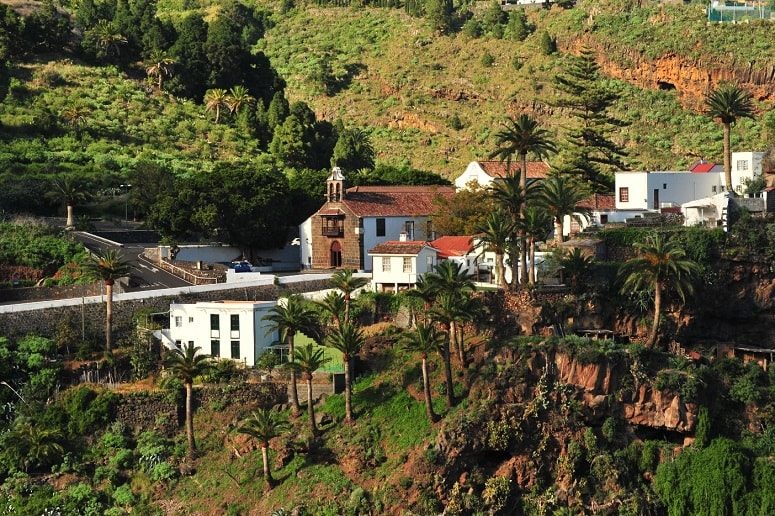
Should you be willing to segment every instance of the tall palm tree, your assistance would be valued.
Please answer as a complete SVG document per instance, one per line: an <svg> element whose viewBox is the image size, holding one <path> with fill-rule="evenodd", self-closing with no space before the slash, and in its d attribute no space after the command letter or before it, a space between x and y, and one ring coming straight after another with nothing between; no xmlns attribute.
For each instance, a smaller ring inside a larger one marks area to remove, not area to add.
<svg viewBox="0 0 775 516"><path fill-rule="evenodd" d="M535 260L536 242L545 240L546 237L552 224L552 218L544 209L538 206L530 206L525 210L524 215L520 222L520 226L526 235L529 255L529 265L527 272L528 283L533 286L536 281L536 265Z"/></svg>
<svg viewBox="0 0 775 516"><path fill-rule="evenodd" d="M163 81L167 78L172 77L176 61L164 52L156 49L151 55L146 65L146 74L150 77L155 77L157 81L157 86L159 91L162 91Z"/></svg>
<svg viewBox="0 0 775 516"><path fill-rule="evenodd" d="M269 444L272 439L280 436L290 428L288 421L284 420L279 412L266 408L261 408L256 411L252 412L251 416L242 422L242 425L238 428L238 432L252 437L258 441L262 452L263 472L269 488L273 486L273 479L271 473L268 452Z"/></svg>
<svg viewBox="0 0 775 516"><path fill-rule="evenodd" d="M97 46L101 55L109 57L112 56L119 56L121 46L127 43L126 37L122 35L114 23L103 19L98 22L92 30L94 35Z"/></svg>
<svg viewBox="0 0 775 516"><path fill-rule="evenodd" d="M475 286L470 274L463 270L463 265L459 263L448 260L444 260L434 266L433 270L425 275L424 279L429 285L433 289L440 294L447 294L458 297L475 290Z"/></svg>
<svg viewBox="0 0 775 516"><path fill-rule="evenodd" d="M86 200L88 195L83 184L69 177L61 179L53 180L53 190L47 195L65 205L67 214L66 225L66 229L73 229L75 225L74 209L76 205Z"/></svg>
<svg viewBox="0 0 775 516"><path fill-rule="evenodd" d="M369 283L369 279L364 277L354 277L354 271L350 269L344 269L333 274L330 280L330 286L342 292L345 302L345 307L344 322L348 323L350 319L349 317L350 311L352 293L356 290L365 286Z"/></svg>
<svg viewBox="0 0 775 516"><path fill-rule="evenodd" d="M496 157L507 163L507 175L510 175L510 161L515 156L519 156L520 162L520 172L519 181L523 193L528 192L527 181L527 157L529 153L540 159L544 159L550 154L556 152L556 147L551 138L549 132L541 128L539 122L526 114L522 114L515 118L509 118L505 121L501 130L495 134L497 148L491 153L490 157ZM526 248L524 235L520 232L520 262L524 272L526 269ZM520 217L523 216L528 199L524 198L520 211ZM523 273L522 283L526 283L527 279Z"/></svg>
<svg viewBox="0 0 775 516"><path fill-rule="evenodd" d="M400 341L406 351L419 353L421 357L421 367L423 379L423 391L426 408L426 412L430 421L435 422L438 418L433 409L428 368L428 358L431 353L439 352L443 355L443 348L445 339L445 335L437 330L435 326L431 324L424 323L416 326L415 330L404 335Z"/></svg>
<svg viewBox="0 0 775 516"><path fill-rule="evenodd" d="M506 252L509 240L513 235L513 225L509 217L502 210L498 210L489 213L482 226L477 228L478 235L479 240L477 245L483 252L489 250L495 253L495 283L499 286L505 286L504 255ZM514 278L517 271L513 271Z"/></svg>
<svg viewBox="0 0 775 516"><path fill-rule="evenodd" d="M334 330L328 337L325 344L330 347L336 349L342 353L345 372L345 404L346 422L354 422L354 416L352 408L352 376L351 365L353 360L365 343L365 338L362 331L356 326L349 322L345 322L339 327Z"/></svg>
<svg viewBox="0 0 775 516"><path fill-rule="evenodd" d="M427 321L427 314L431 307L437 296L437 293L434 286L426 280L426 275L421 275L417 277L415 287L405 292L405 294L408 298L415 299L422 303L424 310L422 319Z"/></svg>
<svg viewBox="0 0 775 516"><path fill-rule="evenodd" d="M625 262L620 271L620 276L623 280L621 291L626 292L638 291L649 288L654 290L654 319L645 345L651 349L657 343L662 305L662 297L667 287L672 288L677 294L683 304L685 297L693 292L693 282L700 269L697 263L687 258L684 251L662 235L656 234L649 237L644 241L635 245L639 255Z"/></svg>
<svg viewBox="0 0 775 516"><path fill-rule="evenodd" d="M211 89L206 91L204 98L206 112L211 112L215 114L215 124L219 123L222 109L228 109L228 102L227 104L228 96L226 90L219 88Z"/></svg>
<svg viewBox="0 0 775 516"><path fill-rule="evenodd" d="M248 107L254 104L256 100L249 92L245 86L237 85L230 89L226 99L227 106L231 113L239 113L243 108Z"/></svg>
<svg viewBox="0 0 775 516"><path fill-rule="evenodd" d="M723 140L724 166L726 189L730 194L734 195L731 173L731 126L740 118L753 118L754 114L753 98L749 92L734 84L725 83L720 85L705 96L706 113L711 117L719 120L723 128Z"/></svg>
<svg viewBox="0 0 775 516"><path fill-rule="evenodd" d="M313 332L318 323L315 312L308 306L304 299L297 295L286 297L284 302L279 303L271 309L269 314L262 319L271 323L267 333L279 332L281 342L285 342L288 347L290 361L292 365L290 370L291 378L290 382L292 410L293 416L298 416L301 410L298 398L296 370L293 364L295 360L294 339L297 333Z"/></svg>
<svg viewBox="0 0 775 516"><path fill-rule="evenodd" d="M193 424L193 386L194 378L206 372L209 366L209 356L199 353L202 348L195 346L193 342L189 342L183 349L175 348L168 351L165 357L165 367L169 369L175 377L183 383L186 394L186 405L185 422L189 457L193 458L196 448Z"/></svg>
<svg viewBox="0 0 775 516"><path fill-rule="evenodd" d="M106 353L112 354L112 329L113 307L113 287L117 279L129 276L131 272L129 263L123 259L122 255L117 251L113 249L95 252L83 266L83 272L84 276L94 281L102 281L105 287L106 307L105 337L106 347Z"/></svg>
<svg viewBox="0 0 775 516"><path fill-rule="evenodd" d="M555 233L554 237L557 244L562 243L563 235L564 217L568 215L580 220L589 220L589 210L578 205L586 198L589 192L572 179L560 174L556 174L544 180L540 201L540 205L554 220Z"/></svg>
<svg viewBox="0 0 775 516"><path fill-rule="evenodd" d="M316 436L318 431L315 419L314 408L313 389L312 387L313 373L328 362L330 359L324 356L324 352L321 348L314 346L311 342L295 351L295 360L298 368L302 375L302 379L307 382L307 399L308 413L310 424L311 435Z"/></svg>
<svg viewBox="0 0 775 516"><path fill-rule="evenodd" d="M524 271L527 259L526 247L523 243L523 236L519 225L528 195L527 188L522 186L521 175L509 175L493 183L490 192L491 196L505 213L509 215L513 234L511 240L513 244L519 242L519 246L509 245L510 261L514 269L511 282L511 286L514 291L520 279L516 268L518 262ZM515 258L514 251L519 251L519 263Z"/></svg>
<svg viewBox="0 0 775 516"><path fill-rule="evenodd" d="M452 330L456 321L461 319L460 297L446 293L439 296L435 305L431 311L431 317L433 321L441 325L445 331L445 335L444 342L442 346L442 355L445 372L445 380L447 404L450 409L454 404L454 386L452 378L451 357L451 346Z"/></svg>
<svg viewBox="0 0 775 516"><path fill-rule="evenodd" d="M340 292L331 289L322 300L316 302L316 303L334 323L335 327L341 326L343 316L345 309L345 300L343 296Z"/></svg>

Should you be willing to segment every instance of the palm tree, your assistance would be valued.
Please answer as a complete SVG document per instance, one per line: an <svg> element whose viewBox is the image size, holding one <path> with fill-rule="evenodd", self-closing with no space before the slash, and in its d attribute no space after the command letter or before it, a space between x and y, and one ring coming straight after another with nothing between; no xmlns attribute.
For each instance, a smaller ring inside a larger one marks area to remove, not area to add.
<svg viewBox="0 0 775 516"><path fill-rule="evenodd" d="M352 407L352 375L351 366L353 358L358 354L365 342L365 338L362 331L358 327L348 322L347 321L331 333L326 340L326 346L336 349L342 353L345 373L345 410L346 416L345 420L349 423L354 421L354 417Z"/></svg>
<svg viewBox="0 0 775 516"><path fill-rule="evenodd" d="M512 227L512 244L519 242L519 262L522 270L526 269L527 256L522 233L519 224L528 194L527 189L522 186L521 176L509 175L494 183L490 190L490 194L499 206L509 215ZM514 256L517 246L512 245L509 249L512 268L514 269L511 282L512 289L516 291L516 286L520 280L516 268L518 263Z"/></svg>
<svg viewBox="0 0 775 516"><path fill-rule="evenodd" d="M75 226L74 207L81 202L85 201L88 197L83 185L77 181L68 177L55 180L53 182L54 189L47 196L57 200L65 205L67 214L66 229L73 229Z"/></svg>
<svg viewBox="0 0 775 516"><path fill-rule="evenodd" d="M106 327L105 325L106 351L108 354L112 354L112 327L113 305L113 287L117 279L131 275L131 271L129 263L123 259L122 255L117 251L113 249L95 252L83 266L83 270L84 276L94 281L102 281L105 287L106 307Z"/></svg>
<svg viewBox="0 0 775 516"><path fill-rule="evenodd" d="M163 83L164 79L172 77L175 63L175 60L167 56L163 51L155 50L151 55L146 67L146 74L150 77L155 77L157 81L157 86L159 91L162 91Z"/></svg>
<svg viewBox="0 0 775 516"><path fill-rule="evenodd" d="M342 292L345 302L345 307L344 322L348 323L350 319L349 317L352 293L356 290L363 287L369 283L369 279L364 277L353 277L354 271L350 269L344 269L333 274L330 280L330 284L332 288L337 289Z"/></svg>
<svg viewBox="0 0 775 516"><path fill-rule="evenodd" d="M568 215L580 220L589 220L589 210L578 206L588 195L588 191L577 183L562 175L556 174L544 181L540 203L541 207L554 219L555 243L563 243L563 233L564 217Z"/></svg>
<svg viewBox="0 0 775 516"><path fill-rule="evenodd" d="M528 283L533 286L536 281L536 265L535 260L536 242L540 241L544 241L552 224L552 219L545 210L537 206L531 206L526 209L523 217L520 222L521 227L527 237L528 242L529 260L529 266L527 270Z"/></svg>
<svg viewBox="0 0 775 516"><path fill-rule="evenodd" d="M520 162L520 185L523 192L527 192L527 157L530 152L539 159L544 159L550 154L556 152L556 145L551 141L550 134L544 129L540 128L539 122L526 114L522 114L515 118L508 118L499 132L495 134L497 149L491 153L490 157L496 157L507 163L507 175L510 175L510 161L515 156L519 156ZM526 249L524 235L520 232L520 239L521 249L520 253L522 270L526 271ZM528 199L524 199L520 211L520 217L523 216ZM526 283L527 279L523 274L522 283ZM516 285L516 278L512 282Z"/></svg>
<svg viewBox="0 0 775 516"><path fill-rule="evenodd" d="M754 114L753 98L750 93L734 84L725 83L720 85L705 96L706 113L711 117L719 120L723 127L723 140L724 166L726 189L730 194L734 195L731 173L731 126L740 118L753 118Z"/></svg>
<svg viewBox="0 0 775 516"><path fill-rule="evenodd" d="M406 351L419 353L421 357L421 367L423 378L423 391L427 415L431 422L437 421L438 417L433 410L428 368L428 358L431 353L438 352L443 354L443 348L445 340L444 334L440 332L431 324L420 324L412 332L405 334L400 341Z"/></svg>
<svg viewBox="0 0 775 516"><path fill-rule="evenodd" d="M585 255L579 248L575 248L570 252L564 252L559 260L559 268L565 280L566 278L573 293L580 293L584 285L584 280L589 274L594 260L591 256Z"/></svg>
<svg viewBox="0 0 775 516"><path fill-rule="evenodd" d="M313 390L312 385L313 373L328 362L330 359L324 356L324 351L320 348L315 346L310 342L295 351L295 359L298 369L302 374L302 379L307 382L307 399L308 413L310 424L310 429L312 436L316 436L318 432L315 420Z"/></svg>
<svg viewBox="0 0 775 516"><path fill-rule="evenodd" d="M503 211L498 210L489 213L482 226L477 229L479 241L477 245L482 251L491 250L495 255L495 283L499 286L505 286L504 255L506 251L509 240L513 234L513 224ZM514 278L517 271L513 271Z"/></svg>
<svg viewBox="0 0 775 516"><path fill-rule="evenodd" d="M452 379L451 358L451 352L450 347L452 335L452 329L456 321L461 320L460 298L447 293L439 296L435 305L431 311L431 316L432 320L441 325L444 329L446 334L441 352L444 364L447 405L451 408L454 404L454 387Z"/></svg>
<svg viewBox="0 0 775 516"><path fill-rule="evenodd" d="M657 234L648 237L645 241L635 245L639 255L627 261L620 271L620 276L623 280L621 291L626 292L638 291L647 288L654 289L654 319L645 345L651 349L657 343L662 304L662 297L666 287L674 289L683 304L687 295L693 293L693 281L699 271L699 265L686 257L684 250L678 247L661 235Z"/></svg>
<svg viewBox="0 0 775 516"><path fill-rule="evenodd" d="M459 263L448 260L444 260L434 266L433 271L428 273L424 276L424 280L428 283L430 288L435 290L438 294L447 294L458 297L475 290L475 286L470 274L463 270L463 265Z"/></svg>
<svg viewBox="0 0 775 516"><path fill-rule="evenodd" d="M336 327L341 326L343 316L345 309L345 300L342 294L337 291L333 290L328 292L324 298L316 303L327 315L334 323Z"/></svg>
<svg viewBox="0 0 775 516"><path fill-rule="evenodd" d="M60 430L41 426L28 417L19 417L4 438L5 442L14 445L8 447L8 456L14 458L23 467L25 472L53 463L63 454L64 449L60 443L64 436Z"/></svg>
<svg viewBox="0 0 775 516"><path fill-rule="evenodd" d="M245 86L237 85L230 89L226 101L227 106L231 113L238 113L245 107L253 105L256 100L249 92Z"/></svg>
<svg viewBox="0 0 775 516"><path fill-rule="evenodd" d="M219 123L222 109L228 109L228 102L227 104L228 96L226 90L217 88L206 91L204 98L206 112L215 112L215 124Z"/></svg>
<svg viewBox="0 0 775 516"><path fill-rule="evenodd" d="M61 112L61 115L66 124L69 126L79 135L82 128L86 121L86 115L87 113L85 108L78 106L72 106L65 109Z"/></svg>
<svg viewBox="0 0 775 516"><path fill-rule="evenodd" d="M437 296L437 293L434 286L426 280L426 275L421 275L417 277L415 285L412 289L405 291L405 295L409 298L418 300L423 304L424 312L423 320L427 320L427 314L431 307Z"/></svg>
<svg viewBox="0 0 775 516"><path fill-rule="evenodd" d="M119 31L117 27L112 22L103 19L98 22L92 30L94 35L99 52L103 56L120 56L120 45L127 44L127 39Z"/></svg>
<svg viewBox="0 0 775 516"><path fill-rule="evenodd" d="M269 488L271 488L273 483L273 479L271 475L268 453L269 444L272 439L279 436L290 428L287 422L281 417L280 413L266 408L262 408L252 413L251 417L243 421L242 425L238 428L238 432L252 437L258 441L261 448L263 465L263 472Z"/></svg>
<svg viewBox="0 0 775 516"><path fill-rule="evenodd" d="M196 448L193 424L193 386L194 378L205 373L209 366L209 356L199 353L202 348L195 346L193 342L189 342L183 349L175 348L168 351L165 357L165 367L169 369L174 376L183 383L186 394L186 408L185 419L189 458L193 458Z"/></svg>
<svg viewBox="0 0 775 516"><path fill-rule="evenodd" d="M291 365L290 374L292 412L294 416L298 416L300 412L300 406L298 398L296 370L293 364L295 360L294 341L296 333L312 333L318 324L315 312L308 306L304 299L297 295L293 295L286 298L284 303L279 303L271 309L269 314L262 319L271 323L267 333L279 332L280 342L285 342L288 348Z"/></svg>

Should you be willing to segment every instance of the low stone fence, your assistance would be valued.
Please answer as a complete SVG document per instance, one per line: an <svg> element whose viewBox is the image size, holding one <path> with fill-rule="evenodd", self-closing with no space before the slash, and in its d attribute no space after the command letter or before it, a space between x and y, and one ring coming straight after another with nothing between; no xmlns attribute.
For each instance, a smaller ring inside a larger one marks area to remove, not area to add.
<svg viewBox="0 0 775 516"><path fill-rule="evenodd" d="M98 296L103 294L103 286L99 283L92 283L94 284L42 287L27 287L0 289L0 303L23 302L42 300L63 299L94 296ZM121 289L117 288L113 291L119 293Z"/></svg>
<svg viewBox="0 0 775 516"><path fill-rule="evenodd" d="M176 396L174 393L162 391L141 391L132 393L121 394L115 410L115 419L137 433L147 430L154 430L167 435L172 435L182 428L185 415L185 395ZM248 383L217 385L208 385L194 388L194 406L218 411L235 406L239 407L239 416L244 417L257 408L267 408L288 402L286 383L272 382L265 383Z"/></svg>

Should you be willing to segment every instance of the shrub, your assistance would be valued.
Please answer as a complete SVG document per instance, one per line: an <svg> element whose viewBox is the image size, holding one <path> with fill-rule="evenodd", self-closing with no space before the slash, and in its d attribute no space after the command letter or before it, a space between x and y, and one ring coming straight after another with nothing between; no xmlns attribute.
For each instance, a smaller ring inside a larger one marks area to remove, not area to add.
<svg viewBox="0 0 775 516"><path fill-rule="evenodd" d="M280 358L278 353L270 349L266 349L268 350L263 351L256 361L255 368L261 370L270 370L280 364Z"/></svg>
<svg viewBox="0 0 775 516"><path fill-rule="evenodd" d="M645 472L653 472L659 463L660 455L660 444L658 441L648 440L644 444L640 454L639 467L640 471Z"/></svg>
<svg viewBox="0 0 775 516"><path fill-rule="evenodd" d="M111 456L109 460L109 464L114 467L120 469L126 469L130 468L133 462L133 452L130 450L125 448L123 449L119 449L115 451L114 455Z"/></svg>
<svg viewBox="0 0 775 516"><path fill-rule="evenodd" d="M485 503L489 508L491 513L497 513L505 509L508 504L512 489L511 480L506 477L491 477L486 481L482 496Z"/></svg>
<svg viewBox="0 0 775 516"><path fill-rule="evenodd" d="M116 505L125 508L134 505L136 500L134 495L129 485L125 484L115 489L113 493L113 500Z"/></svg>
<svg viewBox="0 0 775 516"><path fill-rule="evenodd" d="M543 31L540 36L539 47L540 50L543 55L549 55L553 54L557 52L557 46L556 39L552 37L545 31Z"/></svg>
<svg viewBox="0 0 775 516"><path fill-rule="evenodd" d="M486 67L490 67L494 65L495 63L495 57L488 52L487 52L482 56L481 61L482 65Z"/></svg>
<svg viewBox="0 0 775 516"><path fill-rule="evenodd" d="M497 451L505 451L509 448L513 431L513 430L506 420L501 420L499 421L488 421L487 426L487 444L490 449Z"/></svg>
<svg viewBox="0 0 775 516"><path fill-rule="evenodd" d="M165 481L173 479L177 476L177 471L172 465L165 461L155 465L150 472L150 478L155 481Z"/></svg>

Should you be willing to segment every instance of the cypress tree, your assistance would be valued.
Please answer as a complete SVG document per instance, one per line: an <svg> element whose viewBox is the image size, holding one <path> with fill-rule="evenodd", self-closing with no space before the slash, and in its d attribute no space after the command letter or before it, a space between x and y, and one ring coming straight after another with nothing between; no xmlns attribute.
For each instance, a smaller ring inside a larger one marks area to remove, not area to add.
<svg viewBox="0 0 775 516"><path fill-rule="evenodd" d="M275 130L278 125L282 124L289 114L290 108L287 100L282 91L278 91L273 96L268 108L267 119L268 126L271 130Z"/></svg>
<svg viewBox="0 0 775 516"><path fill-rule="evenodd" d="M592 184L598 192L609 192L612 186L610 172L627 168L622 159L626 154L623 148L609 138L615 129L626 126L626 123L615 118L609 114L610 109L619 99L619 95L604 84L597 64L591 51L583 50L579 57L571 56L563 73L556 76L554 81L556 89L561 95L555 105L566 110L575 123L567 132L567 153L563 157L563 168L580 176Z"/></svg>

